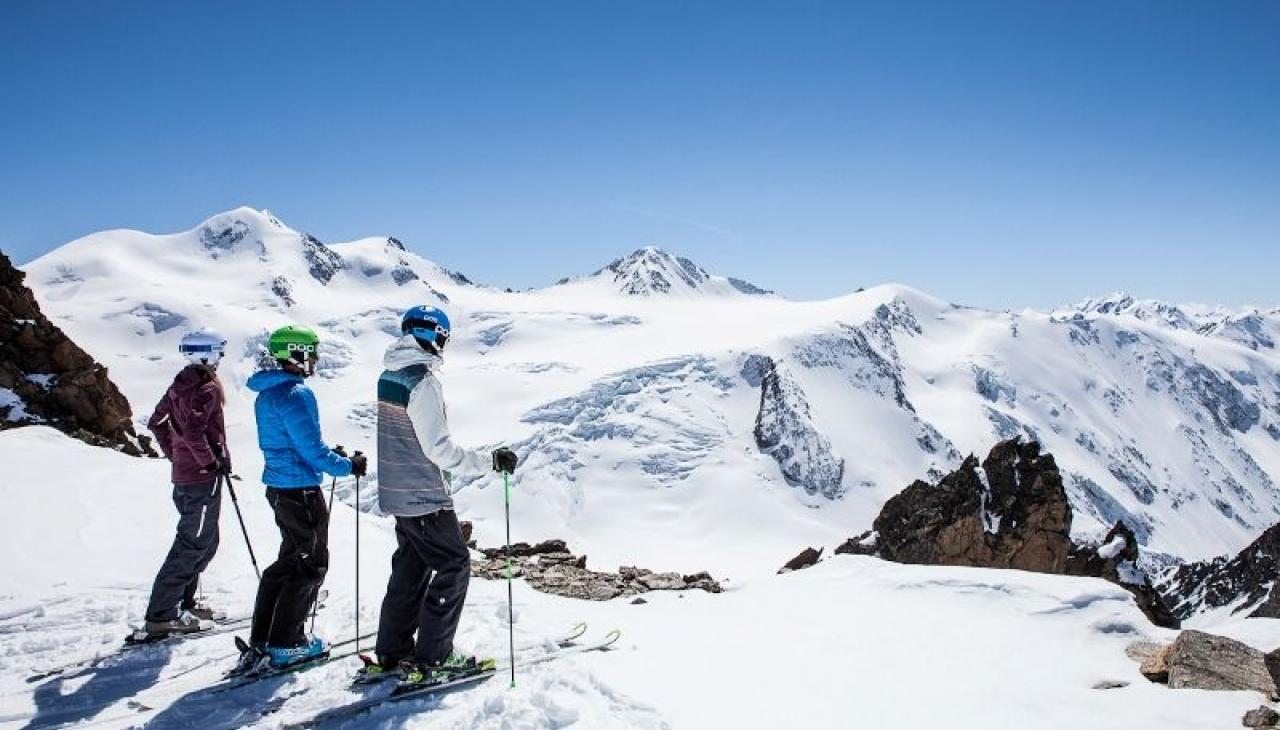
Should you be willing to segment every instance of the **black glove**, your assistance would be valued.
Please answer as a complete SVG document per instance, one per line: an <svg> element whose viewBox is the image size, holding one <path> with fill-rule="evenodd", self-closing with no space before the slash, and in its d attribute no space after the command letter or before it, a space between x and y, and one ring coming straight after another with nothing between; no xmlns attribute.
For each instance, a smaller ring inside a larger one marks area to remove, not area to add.
<svg viewBox="0 0 1280 730"><path fill-rule="evenodd" d="M506 447L500 447L492 452L493 467L494 471L504 472L510 474L514 472L518 464L518 457L513 451Z"/></svg>
<svg viewBox="0 0 1280 730"><path fill-rule="evenodd" d="M364 477L367 473L367 459L361 451L355 451L350 458L352 465L352 474L357 477Z"/></svg>
<svg viewBox="0 0 1280 730"><path fill-rule="evenodd" d="M223 455L219 454L214 454L214 462L201 468L201 473L205 474L222 475L230 475L232 470L230 460Z"/></svg>
<svg viewBox="0 0 1280 730"><path fill-rule="evenodd" d="M345 458L349 456L342 445L338 445L333 448L334 452Z"/></svg>

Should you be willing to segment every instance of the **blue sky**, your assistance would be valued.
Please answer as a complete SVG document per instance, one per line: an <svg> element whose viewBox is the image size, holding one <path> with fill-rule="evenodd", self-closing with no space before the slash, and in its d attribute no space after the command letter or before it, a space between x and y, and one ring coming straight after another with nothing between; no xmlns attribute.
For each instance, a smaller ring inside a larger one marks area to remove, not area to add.
<svg viewBox="0 0 1280 730"><path fill-rule="evenodd" d="M392 233L431 259L491 283L524 288L587 272L638 246L653 243L794 297L816 299L891 280L955 301L991 307L1047 306L1117 289L1177 301L1280 304L1280 4L1273 2L664 2L69 2L0 4L0 248L22 263L80 235L114 226L172 233L239 204L270 209L291 225L331 241Z"/></svg>

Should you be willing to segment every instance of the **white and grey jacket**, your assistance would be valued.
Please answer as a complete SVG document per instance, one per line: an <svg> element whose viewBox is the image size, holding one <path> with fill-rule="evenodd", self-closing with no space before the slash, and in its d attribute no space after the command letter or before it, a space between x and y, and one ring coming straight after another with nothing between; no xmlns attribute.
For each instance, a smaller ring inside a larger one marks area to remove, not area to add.
<svg viewBox="0 0 1280 730"><path fill-rule="evenodd" d="M467 476L485 474L491 467L491 456L486 452L463 448L454 442L449 432L441 385L432 371L440 362L438 357L422 349L410 334L391 344L384 356L384 371L378 383L378 465L379 505L384 514L407 517L423 516L444 509L453 509L453 502L442 470Z"/></svg>

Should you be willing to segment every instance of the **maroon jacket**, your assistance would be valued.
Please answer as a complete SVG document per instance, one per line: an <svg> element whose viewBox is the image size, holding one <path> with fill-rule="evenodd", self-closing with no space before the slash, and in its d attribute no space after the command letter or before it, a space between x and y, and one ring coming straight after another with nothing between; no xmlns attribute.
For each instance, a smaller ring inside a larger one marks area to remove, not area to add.
<svg viewBox="0 0 1280 730"><path fill-rule="evenodd" d="M172 482L176 485L184 485L206 483L215 477L210 469L216 462L218 454L229 461L220 389L210 373L196 365L189 365L181 371L160 401L148 422L148 429L154 434L161 449L172 465Z"/></svg>

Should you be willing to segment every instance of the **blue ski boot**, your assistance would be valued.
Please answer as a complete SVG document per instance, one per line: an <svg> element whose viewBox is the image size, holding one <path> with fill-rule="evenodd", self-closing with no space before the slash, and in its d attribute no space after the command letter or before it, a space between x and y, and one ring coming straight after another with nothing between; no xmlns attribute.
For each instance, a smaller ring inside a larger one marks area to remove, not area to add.
<svg viewBox="0 0 1280 730"><path fill-rule="evenodd" d="M272 669L283 669L303 663L310 662L328 657L328 645L319 637L313 637L306 643L291 647L267 646L265 650L270 659L270 665Z"/></svg>

